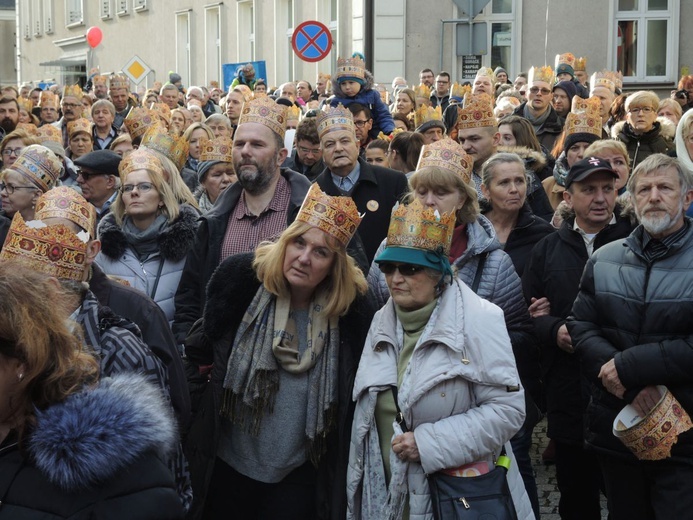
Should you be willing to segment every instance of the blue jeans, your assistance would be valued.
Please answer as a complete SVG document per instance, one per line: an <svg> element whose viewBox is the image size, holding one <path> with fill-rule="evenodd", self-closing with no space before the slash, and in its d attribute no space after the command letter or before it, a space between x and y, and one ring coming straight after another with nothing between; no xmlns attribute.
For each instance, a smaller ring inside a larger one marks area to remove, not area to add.
<svg viewBox="0 0 693 520"><path fill-rule="evenodd" d="M510 441L517 464L524 483L525 488L532 506L536 519L539 520L540 516L540 512L537 487L535 477L535 472L531 462L530 451L532 443L533 428L529 428L524 425Z"/></svg>

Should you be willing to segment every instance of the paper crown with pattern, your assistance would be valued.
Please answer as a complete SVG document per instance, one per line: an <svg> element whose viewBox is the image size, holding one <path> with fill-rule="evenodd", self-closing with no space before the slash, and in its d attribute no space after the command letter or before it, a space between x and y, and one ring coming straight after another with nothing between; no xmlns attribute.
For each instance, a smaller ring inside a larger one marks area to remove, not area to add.
<svg viewBox="0 0 693 520"><path fill-rule="evenodd" d="M296 217L297 221L304 222L319 229L338 240L342 245L346 246L354 235L362 219L352 198L347 196L330 196L324 193L315 182L310 188Z"/></svg>
<svg viewBox="0 0 693 520"><path fill-rule="evenodd" d="M431 166L443 168L461 176L467 184L470 182L473 165L473 159L468 155L460 144L449 138L445 138L422 147L417 165L416 170Z"/></svg>
<svg viewBox="0 0 693 520"><path fill-rule="evenodd" d="M286 106L277 103L272 99L268 97L257 98L244 103L239 120L238 125L246 123L259 123L269 128L283 139L285 135L287 123Z"/></svg>
<svg viewBox="0 0 693 520"><path fill-rule="evenodd" d="M246 85L240 84L233 88L233 91L239 92L243 98L245 104L254 98L254 94L252 90Z"/></svg>
<svg viewBox="0 0 693 520"><path fill-rule="evenodd" d="M287 107L286 117L287 119L287 124L289 121L293 121L297 123L300 119L301 114L301 110L298 106L294 105L290 107Z"/></svg>
<svg viewBox="0 0 693 520"><path fill-rule="evenodd" d="M54 108L57 109L59 105L59 101L57 95L47 90L43 90L40 95L39 106L43 108L44 107Z"/></svg>
<svg viewBox="0 0 693 520"><path fill-rule="evenodd" d="M567 65L574 69L575 59L575 55L569 52L567 53L557 54L555 58L555 68L557 68L561 65Z"/></svg>
<svg viewBox="0 0 693 520"><path fill-rule="evenodd" d="M130 86L130 82L128 78L123 75L118 75L116 74L109 77L109 90L124 89L129 90Z"/></svg>
<svg viewBox="0 0 693 520"><path fill-rule="evenodd" d="M171 111L170 107L166 104L161 102L151 103L150 109L168 129L170 125L171 119Z"/></svg>
<svg viewBox="0 0 693 520"><path fill-rule="evenodd" d="M81 87L77 84L74 85L66 85L63 90L63 99L67 97L74 97L81 100L83 93Z"/></svg>
<svg viewBox="0 0 693 520"><path fill-rule="evenodd" d="M693 428L693 422L686 411L667 388L663 386L657 386L663 393L658 403L644 418L640 418L631 405L626 406L617 416L613 424L613 434L641 460L662 460L670 457L672 447L677 441L679 435Z"/></svg>
<svg viewBox="0 0 693 520"><path fill-rule="evenodd" d="M615 93L617 88L622 89L622 80L623 76L621 72L617 72L605 70L593 73L590 80L590 87L592 91L597 87L604 87L608 89L613 93Z"/></svg>
<svg viewBox="0 0 693 520"><path fill-rule="evenodd" d="M550 66L545 66L541 67L531 67L528 74L528 83L530 86L535 82L539 81L547 83L551 86L553 86L555 82L555 74L553 70Z"/></svg>
<svg viewBox="0 0 693 520"><path fill-rule="evenodd" d="M92 83L94 86L99 85L106 86L108 82L108 77L105 75L94 75L92 79Z"/></svg>
<svg viewBox="0 0 693 520"><path fill-rule="evenodd" d="M587 99L580 98L579 96L574 96L572 102L572 107L566 118L565 126L566 136L581 133L586 133L593 134L601 138L602 132L602 119L600 115L601 100L596 97L591 97Z"/></svg>
<svg viewBox="0 0 693 520"><path fill-rule="evenodd" d="M22 150L10 169L20 174L43 192L45 192L54 187L62 171L62 163L58 157L50 150L44 146L35 144L27 147Z"/></svg>
<svg viewBox="0 0 693 520"><path fill-rule="evenodd" d="M61 131L56 127L50 124L44 124L36 129L35 135L41 142L50 141L58 143L62 146L63 141Z"/></svg>
<svg viewBox="0 0 693 520"><path fill-rule="evenodd" d="M161 172L163 169L162 163L153 151L141 145L139 148L129 153L120 163L118 168L120 180L124 181L128 174L134 171L143 169L148 170L152 170Z"/></svg>
<svg viewBox="0 0 693 520"><path fill-rule="evenodd" d="M84 236L85 241L64 224L48 226L39 221L33 221L26 223L18 211L14 216L0 255L0 260L12 260L22 264L35 271L41 272L62 279L81 281L84 277L84 273L87 257L87 244L88 238Z"/></svg>
<svg viewBox="0 0 693 520"><path fill-rule="evenodd" d="M183 168L188 156L189 144L183 136L179 136L175 130L169 131L159 122L150 127L143 136L139 146L159 152L172 161L179 171Z"/></svg>
<svg viewBox="0 0 693 520"><path fill-rule="evenodd" d="M33 102L31 99L19 97L16 99L20 109L23 109L28 112L31 113L31 112L33 108Z"/></svg>
<svg viewBox="0 0 693 520"><path fill-rule="evenodd" d="M423 98L427 99L430 98L431 90L427 85L422 83L417 86L413 88L415 95L416 98Z"/></svg>
<svg viewBox="0 0 693 520"><path fill-rule="evenodd" d="M586 71L586 69L587 57L576 57L575 60L573 68L574 68L574 71Z"/></svg>
<svg viewBox="0 0 693 520"><path fill-rule="evenodd" d="M434 108L423 104L416 109L414 114L415 128L418 128L425 123L432 121L438 121L443 122L443 117L440 105Z"/></svg>
<svg viewBox="0 0 693 520"><path fill-rule="evenodd" d="M447 256L449 252L456 219L454 212L441 214L434 208L424 207L417 197L409 205L397 204L393 209L389 226L386 247L400 247L439 252Z"/></svg>
<svg viewBox="0 0 693 520"><path fill-rule="evenodd" d="M133 140L143 135L150 128L159 122L159 118L155 112L149 109L142 107L134 107L128 114L124 121L126 127L129 134Z"/></svg>
<svg viewBox="0 0 693 520"><path fill-rule="evenodd" d="M35 215L35 220L43 220L47 218L61 218L72 222L88 233L90 238L95 237L96 223L96 214L94 206L72 188L65 186L60 186L52 189L40 196L36 202Z"/></svg>
<svg viewBox="0 0 693 520"><path fill-rule="evenodd" d="M357 78L363 80L365 77L365 63L360 57L356 56L355 57L345 58L338 58L335 76L338 81L343 78Z"/></svg>
<svg viewBox="0 0 693 520"><path fill-rule="evenodd" d="M200 161L218 161L228 163L233 163L232 151L233 145L232 140L228 137L221 136L213 139L203 139L201 146Z"/></svg>
<svg viewBox="0 0 693 520"><path fill-rule="evenodd" d="M36 136L37 131L38 129L36 125L32 123L23 123L19 122L16 126L15 130L23 130L32 136ZM51 126L53 125L48 125Z"/></svg>
<svg viewBox="0 0 693 520"><path fill-rule="evenodd" d="M481 67L477 72L475 76L475 79L479 77L487 77L491 80L491 84L494 86L497 80L494 70L488 67Z"/></svg>
<svg viewBox="0 0 693 520"><path fill-rule="evenodd" d="M68 134L70 138L78 133L83 132L89 134L91 137L91 133L92 123L88 119L84 118L80 118L73 121L68 122L67 125Z"/></svg>
<svg viewBox="0 0 693 520"><path fill-rule="evenodd" d="M462 99L468 94L471 94L472 90L471 85L462 85L456 82L451 86L451 97L454 97Z"/></svg>
<svg viewBox="0 0 693 520"><path fill-rule="evenodd" d="M340 103L337 107L326 106L325 109L319 112L316 118L317 131L320 139L329 131L338 130L343 130L355 132L355 128L351 112Z"/></svg>
<svg viewBox="0 0 693 520"><path fill-rule="evenodd" d="M458 110L457 129L492 127L497 125L497 120L494 115L493 110L493 102L491 98L488 94L483 93L475 95L469 94L465 96L463 106L458 106Z"/></svg>

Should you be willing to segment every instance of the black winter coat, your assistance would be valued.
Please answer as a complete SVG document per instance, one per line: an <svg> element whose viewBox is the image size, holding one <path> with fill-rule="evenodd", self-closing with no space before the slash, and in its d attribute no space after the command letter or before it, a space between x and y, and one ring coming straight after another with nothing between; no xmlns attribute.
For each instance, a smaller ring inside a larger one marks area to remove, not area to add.
<svg viewBox="0 0 693 520"><path fill-rule="evenodd" d="M253 253L231 256L220 264L209 283L203 326L199 329L200 333L186 340L189 382L192 394L193 411L203 415L200 423L194 418L195 430L191 431L186 442L186 451L192 475L194 494L194 510L199 513L205 500L220 436L218 415L221 407L222 386L235 336L244 314L261 285L252 267ZM317 519L343 519L346 515L346 474L354 406L352 394L354 380L369 327L375 311L367 294L354 300L349 312L339 320L340 339L337 425L326 441L329 450L321 459L318 469ZM209 413L209 404L200 396L208 384L212 385L213 401L213 413ZM200 368L213 365L210 384Z"/></svg>
<svg viewBox="0 0 693 520"><path fill-rule="evenodd" d="M550 111L549 115L542 125L536 133L538 139L540 143L545 149L550 150L552 149L557 138L563 130L564 121L555 111L550 105L548 109ZM524 117L524 109L527 103L528 102L524 102L513 111L513 115Z"/></svg>
<svg viewBox="0 0 693 520"><path fill-rule="evenodd" d="M582 418L587 390L581 386L579 359L573 354L569 354L558 347L556 340L557 331L566 321L577 295L581 276L588 258L587 250L581 235L573 229L574 219L565 220L558 231L545 237L533 248L522 278L524 294L528 304L532 297L547 297L551 305L551 315L533 319L542 350L541 356L542 376L545 387L549 437L567 443L582 444ZM633 228L630 221L617 215L617 223L608 225L597 234L594 244L595 251L605 244L628 236Z"/></svg>
<svg viewBox="0 0 693 520"><path fill-rule="evenodd" d="M307 168L302 164L295 148L294 148L290 156L289 155L282 165L282 167L288 168L304 175L312 182L321 174L325 167L324 162L320 159L312 166Z"/></svg>
<svg viewBox="0 0 693 520"><path fill-rule="evenodd" d="M641 162L651 155L658 153L667 153L675 148L675 144L666 140L661 134L661 124L655 120L653 129L646 133L641 135L636 135L633 130L630 124L626 122L618 133L618 140L625 144L630 158L630 162L631 172Z"/></svg>

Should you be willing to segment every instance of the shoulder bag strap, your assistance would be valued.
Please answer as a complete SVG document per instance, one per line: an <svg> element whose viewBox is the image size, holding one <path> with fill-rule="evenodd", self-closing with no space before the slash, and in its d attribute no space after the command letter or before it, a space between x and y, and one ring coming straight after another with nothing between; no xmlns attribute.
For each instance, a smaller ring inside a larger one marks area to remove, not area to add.
<svg viewBox="0 0 693 520"><path fill-rule="evenodd" d="M162 255L160 262L157 272L153 288L150 297L153 301L154 300L162 272L164 263L165 263L165 260Z"/></svg>
<svg viewBox="0 0 693 520"><path fill-rule="evenodd" d="M485 264L487 258L490 252L485 252L480 256L474 280L471 288L474 293L477 293L479 287Z"/></svg>
<svg viewBox="0 0 693 520"><path fill-rule="evenodd" d="M402 429L403 433L409 432L409 428L408 428L402 412L401 411L398 402L398 390L396 385L392 385L391 387L394 400L397 412L395 419Z"/></svg>

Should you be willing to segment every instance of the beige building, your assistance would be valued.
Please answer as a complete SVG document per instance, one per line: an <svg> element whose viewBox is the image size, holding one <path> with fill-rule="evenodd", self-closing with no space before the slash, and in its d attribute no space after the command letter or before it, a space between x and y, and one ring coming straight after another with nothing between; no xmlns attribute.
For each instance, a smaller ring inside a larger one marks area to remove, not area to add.
<svg viewBox="0 0 693 520"><path fill-rule="evenodd" d="M16 83L17 74L15 57L16 53L16 21L15 0L0 0L0 85Z"/></svg>
<svg viewBox="0 0 693 520"><path fill-rule="evenodd" d="M181 74L184 86L222 80L222 64L265 60L269 85L300 79L314 80L318 71L334 71L337 56L346 56L357 50L363 52L378 82L389 83L394 76L405 76L411 84L418 83L419 69L448 70L458 81L478 64L505 67L511 77L533 65L553 64L556 53L570 52L588 58L588 73L604 68L624 70L626 88L670 89L693 60L693 46L687 45L681 31L693 23L693 0L552 0L267 0L43 0L22 0L18 3L17 72L19 82L51 80L62 84L85 80L86 71L98 66L103 73L121 70L135 55L152 70L139 85L148 87L155 81L167 81L169 70ZM331 54L318 64L301 61L290 48L294 29L306 20L318 20L328 26L334 42ZM94 25L104 33L102 43L91 51L86 41L85 32ZM470 25L466 11L471 4L474 24Z"/></svg>

